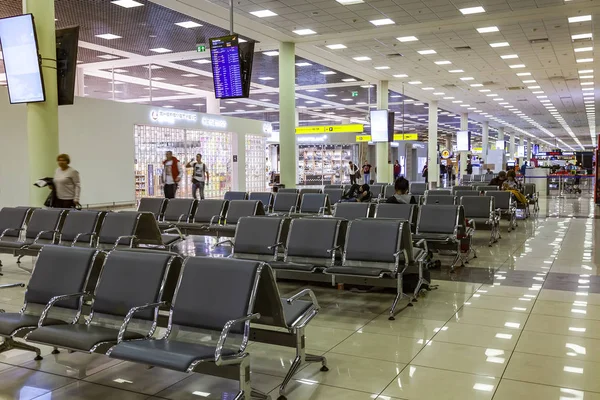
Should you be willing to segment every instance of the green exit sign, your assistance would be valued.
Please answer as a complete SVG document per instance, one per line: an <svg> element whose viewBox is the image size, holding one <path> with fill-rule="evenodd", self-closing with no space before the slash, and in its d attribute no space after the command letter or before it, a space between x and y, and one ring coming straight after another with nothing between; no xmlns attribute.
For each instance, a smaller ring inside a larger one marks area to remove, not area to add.
<svg viewBox="0 0 600 400"><path fill-rule="evenodd" d="M352 97L358 97L358 91L352 91L351 93Z"/></svg>
<svg viewBox="0 0 600 400"><path fill-rule="evenodd" d="M204 45L198 45L197 48L197 52L205 52L206 50L206 46Z"/></svg>

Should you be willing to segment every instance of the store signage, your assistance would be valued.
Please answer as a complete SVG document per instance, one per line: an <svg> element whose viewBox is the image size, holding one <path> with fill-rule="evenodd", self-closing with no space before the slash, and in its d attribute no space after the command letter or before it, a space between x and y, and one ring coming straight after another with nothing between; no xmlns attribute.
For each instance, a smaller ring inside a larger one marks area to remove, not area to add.
<svg viewBox="0 0 600 400"><path fill-rule="evenodd" d="M150 120L157 122L163 122L174 123L177 121L187 121L196 122L198 118L197 113L192 113L177 111L168 111L157 109L159 110L151 110L150 115Z"/></svg>
<svg viewBox="0 0 600 400"><path fill-rule="evenodd" d="M218 119L207 117L202 117L201 120L201 124L206 127L213 128L219 128L223 129L227 128L227 122L226 120Z"/></svg>
<svg viewBox="0 0 600 400"><path fill-rule="evenodd" d="M451 153L450 152L448 149L443 149L441 153L441 157L444 159L448 159L449 158Z"/></svg>
<svg viewBox="0 0 600 400"><path fill-rule="evenodd" d="M300 142L308 143L325 142L327 139L327 135L324 135L320 136L303 136L296 138L297 142L302 143Z"/></svg>
<svg viewBox="0 0 600 400"><path fill-rule="evenodd" d="M371 135L357 135L356 138L356 142L370 142L372 138Z"/></svg>
<svg viewBox="0 0 600 400"><path fill-rule="evenodd" d="M334 133L362 133L364 130L364 125L360 124L340 124L342 125L322 126L307 126L297 127L295 132L299 135L304 134Z"/></svg>
<svg viewBox="0 0 600 400"><path fill-rule="evenodd" d="M418 134L414 133L416 134L394 134L393 139L395 141L414 141L418 140Z"/></svg>

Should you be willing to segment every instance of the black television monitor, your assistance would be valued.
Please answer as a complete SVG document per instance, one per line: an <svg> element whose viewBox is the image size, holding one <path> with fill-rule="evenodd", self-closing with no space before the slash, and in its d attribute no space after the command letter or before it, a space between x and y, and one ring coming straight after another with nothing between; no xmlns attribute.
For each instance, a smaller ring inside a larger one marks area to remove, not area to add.
<svg viewBox="0 0 600 400"><path fill-rule="evenodd" d="M215 97L221 99L249 97L250 91L251 77L254 49L254 43L251 42L239 43L239 38L236 34L222 37L209 39L213 74L213 81L215 92Z"/></svg>
<svg viewBox="0 0 600 400"><path fill-rule="evenodd" d="M74 103L76 75L77 75L77 62L78 50L79 26L60 29L56 30L56 49L57 71L58 105L70 105Z"/></svg>
<svg viewBox="0 0 600 400"><path fill-rule="evenodd" d="M372 110L370 113L371 137L372 142L393 142L394 127L394 123L395 113L387 110Z"/></svg>
<svg viewBox="0 0 600 400"><path fill-rule="evenodd" d="M45 95L43 79L41 71L41 60L39 54L33 14L24 14L16 16L0 19L0 44L2 48L4 69L5 71L10 103L12 104L45 102Z"/></svg>

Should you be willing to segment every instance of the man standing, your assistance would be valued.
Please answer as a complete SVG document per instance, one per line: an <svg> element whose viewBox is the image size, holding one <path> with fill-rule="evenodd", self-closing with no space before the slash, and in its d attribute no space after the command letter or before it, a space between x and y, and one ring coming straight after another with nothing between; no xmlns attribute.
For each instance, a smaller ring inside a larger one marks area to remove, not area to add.
<svg viewBox="0 0 600 400"><path fill-rule="evenodd" d="M181 164L177 158L173 156L172 151L166 151L166 159L163 163L163 171L162 178L164 186L163 189L165 198L170 199L174 198L180 181L183 174L183 170Z"/></svg>
<svg viewBox="0 0 600 400"><path fill-rule="evenodd" d="M351 161L349 161L348 174L350 179L350 183L352 184L356 184L357 182L357 177L358 167Z"/></svg>
<svg viewBox="0 0 600 400"><path fill-rule="evenodd" d="M366 184L370 184L370 171L372 166L365 160L362 167L362 171L364 178L364 183Z"/></svg>
<svg viewBox="0 0 600 400"><path fill-rule="evenodd" d="M204 190L206 184L208 184L209 178L209 174L205 163L202 162L202 155L197 153L196 159L191 161L186 164L186 168L194 168L194 172L192 178L192 190L193 198L197 200L197 196L196 192L199 191L201 201L205 199Z"/></svg>

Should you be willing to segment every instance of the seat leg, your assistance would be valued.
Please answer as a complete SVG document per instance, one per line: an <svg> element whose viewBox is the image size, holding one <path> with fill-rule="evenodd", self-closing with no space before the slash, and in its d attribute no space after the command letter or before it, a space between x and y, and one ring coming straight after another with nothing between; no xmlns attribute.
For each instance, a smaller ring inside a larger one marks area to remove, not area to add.
<svg viewBox="0 0 600 400"><path fill-rule="evenodd" d="M266 394L258 390L254 389L252 389L251 392L251 398L262 399L269 399L269 396Z"/></svg>
<svg viewBox="0 0 600 400"><path fill-rule="evenodd" d="M302 357L299 355L297 355L291 365L279 389L279 395L278 400L286 400L285 391L286 387L291 380L302 364Z"/></svg>
<svg viewBox="0 0 600 400"><path fill-rule="evenodd" d="M406 297L410 298L410 296L405 295L403 292L403 278L402 273L397 273L397 293L395 298L390 309L389 314L388 320L395 320L395 315L397 314L396 309L398 303L401 298ZM408 304L399 310L398 309L398 313L408 307L412 307L413 305L411 301L409 301Z"/></svg>
<svg viewBox="0 0 600 400"><path fill-rule="evenodd" d="M19 264L21 263L21 259L25 256L21 255L17 257L17 259L16 263Z"/></svg>
<svg viewBox="0 0 600 400"><path fill-rule="evenodd" d="M320 362L322 365L320 371L325 372L329 371L329 369L327 366L327 360L325 356L321 356L309 354L308 353L305 357L305 361L311 363L316 362Z"/></svg>
<svg viewBox="0 0 600 400"><path fill-rule="evenodd" d="M252 391L250 377L250 357L246 356L242 360L239 366L239 391L234 399L245 400L250 400L251 395Z"/></svg>
<svg viewBox="0 0 600 400"><path fill-rule="evenodd" d="M9 350L16 349L35 352L37 356L33 359L37 361L44 359L41 356L41 350L38 348L25 343L14 340L12 337L4 338L4 342L0 346L0 353Z"/></svg>

